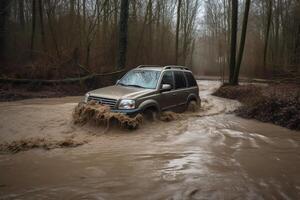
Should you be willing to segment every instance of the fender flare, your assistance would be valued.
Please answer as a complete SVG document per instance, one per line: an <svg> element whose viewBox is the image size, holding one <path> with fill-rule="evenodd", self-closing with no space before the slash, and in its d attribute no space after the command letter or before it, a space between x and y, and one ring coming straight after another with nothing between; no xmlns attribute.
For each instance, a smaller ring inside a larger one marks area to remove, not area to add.
<svg viewBox="0 0 300 200"><path fill-rule="evenodd" d="M139 105L139 110L143 111L148 108L153 107L159 112L161 111L160 107L157 101L156 101L152 99L147 99L149 100L146 100Z"/></svg>

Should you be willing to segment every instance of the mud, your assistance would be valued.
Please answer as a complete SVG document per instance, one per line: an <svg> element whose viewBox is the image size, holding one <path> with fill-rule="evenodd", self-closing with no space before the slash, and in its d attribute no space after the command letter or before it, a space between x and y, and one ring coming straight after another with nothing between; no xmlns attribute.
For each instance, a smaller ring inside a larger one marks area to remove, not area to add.
<svg viewBox="0 0 300 200"><path fill-rule="evenodd" d="M89 141L75 148L56 148L49 151L37 148L15 154L0 154L0 199L115 199L120 200L143 199L293 199L300 199L300 136L299 131L294 131L271 124L237 117L231 112L241 105L237 101L217 97L210 95L220 86L218 82L208 81L200 81L199 85L202 104L200 111L181 113L179 119L167 122L159 121L147 122L135 130L122 129L118 127L111 127L105 132L106 126L74 125L72 115L75 107L81 98L38 99L7 103L0 103L0 137L1 143L25 140L32 138L46 138L57 141L63 141L69 138L78 141Z"/></svg>
<svg viewBox="0 0 300 200"><path fill-rule="evenodd" d="M49 150L59 148L66 148L77 147L84 144L88 142L87 140L78 141L73 139L74 138L67 138L63 140L55 140L43 138L29 138L21 140L16 140L11 142L7 142L0 144L0 152L3 153L17 153L21 151L26 151L32 149L41 148L39 149Z"/></svg>
<svg viewBox="0 0 300 200"><path fill-rule="evenodd" d="M75 124L79 124L83 125L89 122L92 122L97 125L101 125L105 124L107 128L105 129L109 128L111 123L117 123L122 127L133 129L137 128L138 126L142 124L143 120L143 115L139 114L134 117L130 117L124 114L111 112L110 107L99 104L98 105L95 101L91 101L87 103L82 102L77 105L74 110L73 115L73 119Z"/></svg>
<svg viewBox="0 0 300 200"><path fill-rule="evenodd" d="M235 86L223 86L218 89L214 94L214 95L226 98L234 99L238 100L244 104L240 107L234 112L239 116L252 119L256 119L265 122L270 122L291 129L300 130L300 89L299 85L287 84L274 84L262 86L250 84Z"/></svg>
<svg viewBox="0 0 300 200"><path fill-rule="evenodd" d="M106 130L108 130L112 124L116 125L122 128L136 129L143 124L144 118L140 113L134 117L130 117L124 114L119 113L115 113L111 111L110 107L104 105L98 104L93 101L87 103L81 102L75 107L73 114L73 118L74 124L84 125L88 123L94 125L102 126L106 126ZM179 120L183 118L184 114L176 113L171 111L167 111L161 113L155 120L166 122L174 121L175 120ZM193 102L188 106L187 112L195 112L200 110L200 106Z"/></svg>
<svg viewBox="0 0 300 200"><path fill-rule="evenodd" d="M178 113L176 113L169 111L165 111L167 112L163 112L159 118L159 120L166 122L168 122L176 120L182 119L182 115Z"/></svg>

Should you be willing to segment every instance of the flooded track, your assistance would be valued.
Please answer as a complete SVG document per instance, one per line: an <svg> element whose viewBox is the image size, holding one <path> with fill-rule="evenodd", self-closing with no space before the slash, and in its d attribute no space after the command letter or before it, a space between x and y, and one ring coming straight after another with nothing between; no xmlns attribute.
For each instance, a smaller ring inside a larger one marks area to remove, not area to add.
<svg viewBox="0 0 300 200"><path fill-rule="evenodd" d="M182 115L180 120L169 122L154 122L145 124L135 131L129 131L113 128L104 134L104 128L87 126L79 127L71 124L71 113L79 98L71 98L36 100L30 100L8 103L0 103L0 141L14 141L19 139L40 137L59 140L67 137L71 137L77 140L89 140L87 144L74 148L63 148L47 151L38 149L21 152L14 154L0 154L0 199L142 199L274 199L300 199L300 133L270 124L240 118L229 113L239 105L238 102L211 96L211 92L218 87L218 82L200 80L199 84L203 107L198 113L186 113Z"/></svg>

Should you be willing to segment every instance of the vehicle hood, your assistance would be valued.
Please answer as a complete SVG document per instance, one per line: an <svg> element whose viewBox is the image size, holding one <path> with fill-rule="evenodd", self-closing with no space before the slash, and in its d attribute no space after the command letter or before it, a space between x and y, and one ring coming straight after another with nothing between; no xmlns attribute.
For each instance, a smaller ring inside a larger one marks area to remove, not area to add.
<svg viewBox="0 0 300 200"><path fill-rule="evenodd" d="M134 99L138 98L155 91L154 89L148 89L132 87L127 87L119 85L113 85L115 86L111 86L98 89L88 92L91 96L101 97L105 98L116 99Z"/></svg>

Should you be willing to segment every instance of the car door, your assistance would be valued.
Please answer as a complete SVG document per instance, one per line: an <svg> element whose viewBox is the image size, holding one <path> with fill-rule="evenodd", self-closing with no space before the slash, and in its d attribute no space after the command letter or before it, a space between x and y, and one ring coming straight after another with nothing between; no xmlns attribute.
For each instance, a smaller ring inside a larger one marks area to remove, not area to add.
<svg viewBox="0 0 300 200"><path fill-rule="evenodd" d="M188 85L188 91L189 95L193 95L197 97L198 99L199 97L199 90L197 82L194 77L192 73L193 72L184 72L184 74L186 78Z"/></svg>
<svg viewBox="0 0 300 200"><path fill-rule="evenodd" d="M174 80L173 71L169 70L170 71L166 71L163 73L160 85L160 89L162 86L162 84L170 84L171 86L171 90L167 91L165 91L161 92L160 96L160 100L159 104L160 104L162 110L168 110L173 108L177 103L176 93L174 89Z"/></svg>
<svg viewBox="0 0 300 200"><path fill-rule="evenodd" d="M183 72L184 71L174 71L174 75L175 87L176 96L177 100L176 101L177 107L180 106L186 105L187 100L189 92L188 93L187 82L185 76Z"/></svg>

